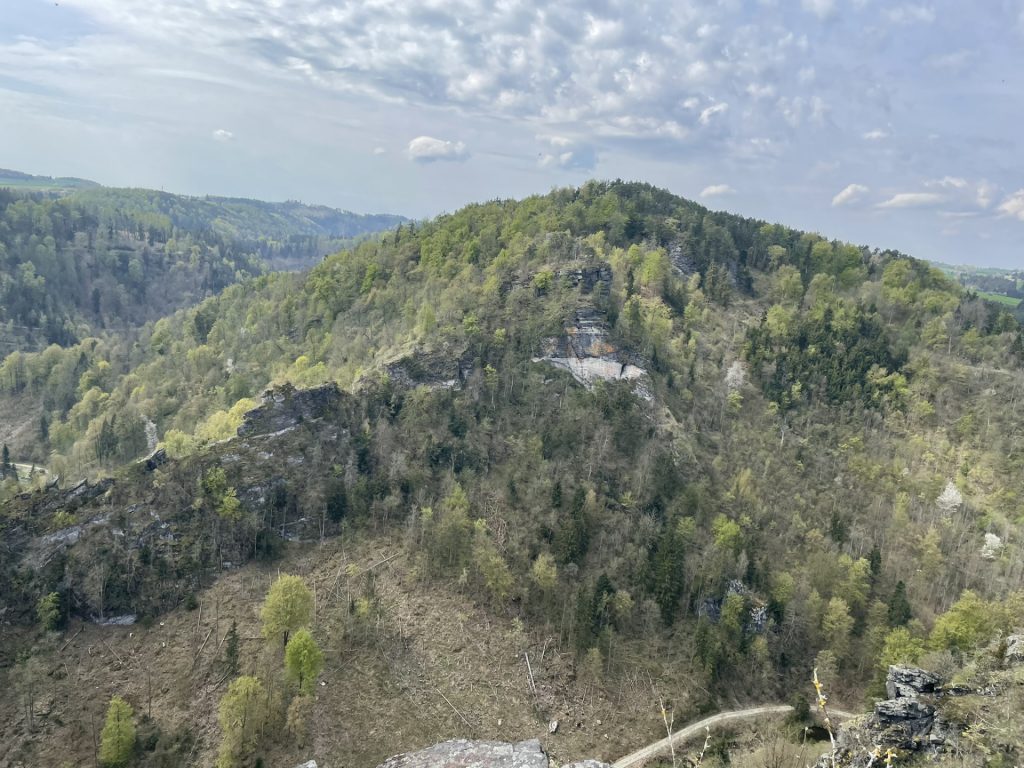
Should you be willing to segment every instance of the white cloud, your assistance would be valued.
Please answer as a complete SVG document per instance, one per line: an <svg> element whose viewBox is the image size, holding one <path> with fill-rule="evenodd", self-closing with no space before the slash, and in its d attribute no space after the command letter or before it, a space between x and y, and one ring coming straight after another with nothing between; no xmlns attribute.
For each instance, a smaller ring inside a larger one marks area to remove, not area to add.
<svg viewBox="0 0 1024 768"><path fill-rule="evenodd" d="M728 103L720 102L704 109L700 114L699 121L702 125L708 125L713 119L717 115L725 113L729 108Z"/></svg>
<svg viewBox="0 0 1024 768"><path fill-rule="evenodd" d="M469 157L464 143L443 140L428 136L419 136L410 141L408 147L408 154L413 161L424 163L439 161L462 161Z"/></svg>
<svg viewBox="0 0 1024 768"><path fill-rule="evenodd" d="M851 183L832 198L832 207L837 207L852 204L862 199L864 195L870 191L868 187L860 184Z"/></svg>
<svg viewBox="0 0 1024 768"><path fill-rule="evenodd" d="M387 150L381 146L377 146L372 150L372 154L376 156L380 156L386 154Z"/></svg>
<svg viewBox="0 0 1024 768"><path fill-rule="evenodd" d="M938 188L954 190L964 190L970 185L966 179L959 177L946 176L942 178L925 182L925 186L934 188Z"/></svg>
<svg viewBox="0 0 1024 768"><path fill-rule="evenodd" d="M925 5L901 5L887 11L886 15L890 22L894 24L900 24L921 23L928 24L933 23L936 17L934 9Z"/></svg>
<svg viewBox="0 0 1024 768"><path fill-rule="evenodd" d="M834 14L836 9L836 5L835 0L802 0L802 5L804 10L814 14L820 19L824 19L828 18Z"/></svg>
<svg viewBox="0 0 1024 768"><path fill-rule="evenodd" d="M875 129L862 134L862 138L869 141L879 141L888 138L889 134L885 130Z"/></svg>
<svg viewBox="0 0 1024 768"><path fill-rule="evenodd" d="M998 210L1001 215L1014 218L1024 222L1024 189L1020 189L1010 195L999 205Z"/></svg>
<svg viewBox="0 0 1024 768"><path fill-rule="evenodd" d="M716 185L711 185L706 187L700 192L699 197L705 198L735 194L735 189L727 184L718 184Z"/></svg>
<svg viewBox="0 0 1024 768"><path fill-rule="evenodd" d="M944 195L933 193L899 193L892 196L890 199L878 204L879 208L891 209L904 208L913 208L933 206L944 201L946 199Z"/></svg>
<svg viewBox="0 0 1024 768"><path fill-rule="evenodd" d="M220 142L228 142L234 139L234 135L232 132L225 129L217 129L212 132L213 139Z"/></svg>
<svg viewBox="0 0 1024 768"><path fill-rule="evenodd" d="M995 197L998 192L998 188L993 184L983 179L977 186L975 196L975 201L980 208L989 208L994 201Z"/></svg>
<svg viewBox="0 0 1024 768"><path fill-rule="evenodd" d="M542 135L537 137L538 141L547 144L549 149L540 155L538 161L539 166L543 168L559 168L565 170L575 170L590 171L596 166L598 159L596 150L590 145L577 142L573 139L559 135Z"/></svg>

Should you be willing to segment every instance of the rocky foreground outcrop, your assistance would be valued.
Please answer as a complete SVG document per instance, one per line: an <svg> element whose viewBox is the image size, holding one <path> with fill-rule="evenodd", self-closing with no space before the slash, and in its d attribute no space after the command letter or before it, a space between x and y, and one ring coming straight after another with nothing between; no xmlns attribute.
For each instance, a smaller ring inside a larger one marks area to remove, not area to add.
<svg viewBox="0 0 1024 768"><path fill-rule="evenodd" d="M443 742L419 751L402 754L390 758L377 768L550 768L549 758L538 740L533 739L515 743L488 741L455 740ZM591 759L565 766L565 768L610 768L607 764Z"/></svg>
<svg viewBox="0 0 1024 768"><path fill-rule="evenodd" d="M872 714L840 727L836 736L836 752L824 754L818 762L818 768L830 768L834 766L867 766L873 753L883 754L891 749L899 753L938 752L955 748L960 729L945 720L937 711L938 698L943 695L940 677L930 672L910 666L890 666L886 682L887 699L876 702Z"/></svg>
<svg viewBox="0 0 1024 768"><path fill-rule="evenodd" d="M903 758L915 755L934 755L957 752L961 746L961 736L972 723L959 721L962 716L962 707L950 707L951 703L969 698L991 702L998 708L1012 706L1010 698L1000 699L1005 693L1000 685L966 686L945 686L938 675L916 667L898 665L889 667L886 682L887 699L876 702L872 713L840 726L836 735L836 750L822 755L815 768L865 768L869 765L881 765L888 751ZM1024 635L1014 634L1006 639L1003 665L1008 671L1024 662ZM948 715L959 711L961 715Z"/></svg>

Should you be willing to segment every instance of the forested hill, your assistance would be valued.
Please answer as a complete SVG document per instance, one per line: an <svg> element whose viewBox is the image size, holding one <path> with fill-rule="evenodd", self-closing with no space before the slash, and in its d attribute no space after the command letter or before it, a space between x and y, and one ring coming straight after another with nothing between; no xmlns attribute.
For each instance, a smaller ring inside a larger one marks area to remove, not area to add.
<svg viewBox="0 0 1024 768"><path fill-rule="evenodd" d="M403 681L436 672L448 686L460 661L485 646L462 639L479 627L493 665L511 659L519 682L524 649L553 663L574 659L573 678L624 695L619 711L652 712L650 679L667 680L679 706L696 711L728 697L788 698L817 668L829 688L853 699L889 664L929 656L969 660L990 638L1024 625L1024 389L1022 328L1007 310L967 292L932 266L891 251L877 251L707 209L643 183L593 182L541 196L473 205L329 256L307 273L278 273L240 282L148 326L131 345L112 337L7 358L0 368L0 406L34 418L18 438L13 457L49 467L35 492L8 476L0 506L0 602L23 625L49 604L48 623L130 613L145 619L195 603L194 594L255 557L299 564L320 585L321 613L313 629L328 640L330 682L322 696L346 695L346 722L378 724L395 709L379 705ZM380 562L401 563L386 595L346 557L352 546L375 568ZM257 632L251 598L236 613L247 637ZM241 667L276 685L256 651ZM504 705L483 683L479 707ZM414 593L415 610L399 608L403 589ZM477 671L458 671L472 697ZM146 456L150 436L162 441L164 452ZM340 559L321 560L337 536ZM440 629L460 636L438 647ZM351 663L367 647L374 661Z"/></svg>
<svg viewBox="0 0 1024 768"><path fill-rule="evenodd" d="M67 346L89 336L136 327L216 293L235 281L274 269L302 269L315 263L325 254L352 243L354 238L392 227L404 219L394 216L366 216L303 204L186 197L151 191L97 188L72 190L64 195L0 188L0 355L19 349L33 350L51 343ZM40 177L27 177L22 186L36 183ZM0 186L13 179L2 177Z"/></svg>

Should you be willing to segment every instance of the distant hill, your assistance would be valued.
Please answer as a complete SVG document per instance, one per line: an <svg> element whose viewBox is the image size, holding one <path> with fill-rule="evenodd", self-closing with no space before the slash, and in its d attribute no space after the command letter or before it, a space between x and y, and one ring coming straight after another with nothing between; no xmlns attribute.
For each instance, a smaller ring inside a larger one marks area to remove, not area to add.
<svg viewBox="0 0 1024 768"><path fill-rule="evenodd" d="M81 189L99 188L100 184L90 180L73 177L54 177L29 174L9 169L0 168L0 187L32 191L65 192Z"/></svg>
<svg viewBox="0 0 1024 768"><path fill-rule="evenodd" d="M406 221L405 217L390 215L364 215L296 202L275 203L227 198L197 198L150 190L106 188L85 180L48 178L7 170L0 174L0 356L13 351L38 349L48 344L68 345L106 331L124 332L213 295L234 282L271 271L303 270L319 262L322 258Z"/></svg>
<svg viewBox="0 0 1024 768"><path fill-rule="evenodd" d="M167 217L173 226L194 231L210 229L224 238L283 241L296 236L316 236L334 238L352 238L392 228L408 220L402 216L386 214L359 214L319 205L308 205L295 201L276 203L250 199L208 196L193 197L146 189L100 187L77 193L73 199L89 205L118 210L128 214L159 214Z"/></svg>

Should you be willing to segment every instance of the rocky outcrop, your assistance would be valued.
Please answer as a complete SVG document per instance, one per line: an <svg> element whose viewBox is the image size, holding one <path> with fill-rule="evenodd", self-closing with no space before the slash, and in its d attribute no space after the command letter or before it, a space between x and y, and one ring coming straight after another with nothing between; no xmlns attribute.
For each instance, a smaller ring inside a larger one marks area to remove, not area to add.
<svg viewBox="0 0 1024 768"><path fill-rule="evenodd" d="M548 768L548 758L537 739L514 743L459 740L447 741L419 751L402 754L390 758L377 768Z"/></svg>
<svg viewBox="0 0 1024 768"><path fill-rule="evenodd" d="M907 699L915 699L923 694L930 694L935 693L941 681L939 677L933 673L918 668L906 666L890 666L886 681L886 693L890 700Z"/></svg>
<svg viewBox="0 0 1024 768"><path fill-rule="evenodd" d="M433 389L460 389L473 370L473 362L471 356L464 352L460 353L448 350L439 350L430 352L419 351L385 365L384 369L392 383L400 387L408 389L424 386Z"/></svg>
<svg viewBox="0 0 1024 768"><path fill-rule="evenodd" d="M574 288L579 288L583 293L588 294L593 293L600 285L606 293L612 281L612 271L610 266L605 264L566 268L559 271L556 276Z"/></svg>
<svg viewBox="0 0 1024 768"><path fill-rule="evenodd" d="M646 376L646 371L641 367L637 358L619 349L611 342L608 324L604 314L593 308L581 308L576 311L572 321L566 325L564 335L543 341L540 357L534 358L535 362L542 361L569 372L578 382L591 389L598 380L637 380Z"/></svg>
<svg viewBox="0 0 1024 768"><path fill-rule="evenodd" d="M1014 634L1007 637L1005 655L1005 662L1010 665L1024 664L1024 634Z"/></svg>
<svg viewBox="0 0 1024 768"><path fill-rule="evenodd" d="M876 702L872 714L839 728L836 738L836 755L826 754L818 761L818 768L830 768L834 766L865 766L870 758L870 753L877 748L884 754L889 748L905 754L947 751L956 747L959 728L944 719L935 706L943 694L940 677L930 672L910 666L891 666L887 674L886 687L888 699Z"/></svg>
<svg viewBox="0 0 1024 768"><path fill-rule="evenodd" d="M319 421L337 411L341 398L341 393L336 384L332 383L309 389L297 390L289 385L266 391L263 396L261 406L245 413L243 422L237 431L239 437L249 437L282 434L295 428L302 423Z"/></svg>
<svg viewBox="0 0 1024 768"><path fill-rule="evenodd" d="M377 768L549 768L549 759L538 739L532 739L515 743L484 741L454 740L440 743L422 750L398 755L390 758ZM562 768L611 768L608 764L592 759L586 759L566 765Z"/></svg>

